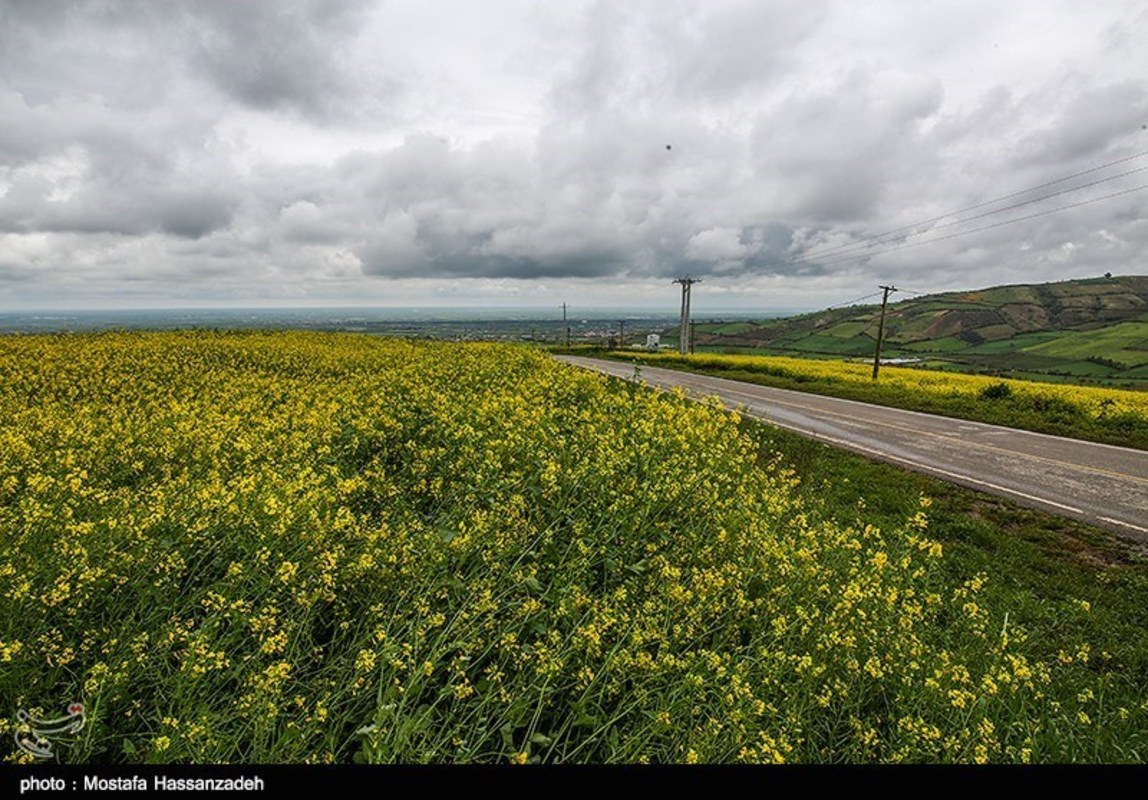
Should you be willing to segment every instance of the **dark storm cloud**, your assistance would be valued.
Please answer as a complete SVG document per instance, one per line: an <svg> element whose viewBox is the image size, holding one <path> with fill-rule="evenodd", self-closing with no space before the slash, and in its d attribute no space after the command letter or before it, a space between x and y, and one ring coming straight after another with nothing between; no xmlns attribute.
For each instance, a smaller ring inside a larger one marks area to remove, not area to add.
<svg viewBox="0 0 1148 800"><path fill-rule="evenodd" d="M356 78L346 45L355 35L369 4L363 0L307 0L298 3L270 2L263 0L201 0L189 4L186 10L192 21L191 64L226 94L245 105L262 110L288 109L319 117L348 112L347 100L356 93ZM389 96L399 86L394 79L383 79L371 87Z"/></svg>
<svg viewBox="0 0 1148 800"><path fill-rule="evenodd" d="M660 187L654 177L672 172L663 145L653 146L646 130L639 136L625 124L614 123L621 143L616 146L578 132L548 131L534 149L489 143L469 151L456 150L436 136L412 136L401 146L379 156L356 155L352 160L358 183L340 185L326 201L347 208L370 206L371 214L364 224L365 241L355 249L368 274L395 277L600 277L606 275L670 275L680 267L691 231L683 222L673 187ZM313 222L326 216L322 205L306 209ZM688 170L700 162L696 154L682 160ZM363 192L358 200L347 198L349 192ZM695 195L690 202L705 203L704 196Z"/></svg>
<svg viewBox="0 0 1148 800"><path fill-rule="evenodd" d="M266 2L262 0L88 0L5 3L0 10L0 69L32 99L50 98L70 89L101 93L106 102L128 105L146 98L159 102L173 72L183 71L212 85L227 97L256 110L289 110L318 118L354 114L366 105L376 113L400 86L392 76L365 73L351 64L354 44L370 0L295 0L291 2Z"/></svg>
<svg viewBox="0 0 1148 800"><path fill-rule="evenodd" d="M9 103L13 124L3 144L7 191L0 196L0 230L14 232L50 231L111 232L134 236L158 231L193 238L228 225L240 195L236 172L223 152L213 152L190 116L184 124L140 120L136 125L84 104L61 103L49 112Z"/></svg>
<svg viewBox="0 0 1148 800"><path fill-rule="evenodd" d="M125 235L140 235L153 232L164 232L178 237L197 238L228 225L234 200L204 192L165 192L156 196L136 194L130 197L86 194L67 202L46 202L42 195L32 202L18 194L13 198L0 201L0 230L7 232L115 233ZM22 208L16 204L23 200Z"/></svg>

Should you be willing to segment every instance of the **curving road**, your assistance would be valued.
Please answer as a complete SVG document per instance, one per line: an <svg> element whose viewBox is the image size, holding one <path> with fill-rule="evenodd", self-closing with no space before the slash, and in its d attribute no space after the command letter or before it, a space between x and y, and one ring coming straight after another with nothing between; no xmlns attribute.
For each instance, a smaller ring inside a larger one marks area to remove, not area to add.
<svg viewBox="0 0 1148 800"><path fill-rule="evenodd" d="M801 434L954 483L1006 497L1021 504L1084 521L1143 542L1148 542L1148 452L968 421L642 365L640 377L645 384L662 389L683 388L693 395L716 395L729 407ZM558 355L560 361L617 377L632 379L636 370L632 364Z"/></svg>

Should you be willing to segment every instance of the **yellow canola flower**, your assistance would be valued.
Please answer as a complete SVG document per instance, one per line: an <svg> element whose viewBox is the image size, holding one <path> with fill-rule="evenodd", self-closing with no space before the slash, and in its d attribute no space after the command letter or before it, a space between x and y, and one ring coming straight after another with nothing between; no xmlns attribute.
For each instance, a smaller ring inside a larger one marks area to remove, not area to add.
<svg viewBox="0 0 1148 800"><path fill-rule="evenodd" d="M1064 690L1059 677L1090 656L1084 643L1063 646L1064 666L1029 656L1014 625L1007 651L999 646L1000 616L978 575L963 585L937 566L944 548L929 536L928 497L903 520L877 526L863 506L838 519L781 459L765 453L729 412L580 373L528 348L305 333L173 332L0 339L0 538L0 618L12 621L0 646L0 661L30 698L50 697L60 673L73 674L85 703L125 710L101 721L98 735L130 740L142 730L164 732L151 746L157 758L323 761L351 757L360 745L369 761L501 758L528 762L527 749L562 735L555 750L593 759L796 761L818 760L1023 760L1032 749L1019 738L1052 703L1085 694L1083 683ZM1090 736L1110 722L1102 703L1089 700ZM156 710L124 698L137 688L162 701ZM537 739L520 739L533 714L546 722ZM373 725L375 732L347 744L335 734ZM844 736L825 720L857 720Z"/></svg>

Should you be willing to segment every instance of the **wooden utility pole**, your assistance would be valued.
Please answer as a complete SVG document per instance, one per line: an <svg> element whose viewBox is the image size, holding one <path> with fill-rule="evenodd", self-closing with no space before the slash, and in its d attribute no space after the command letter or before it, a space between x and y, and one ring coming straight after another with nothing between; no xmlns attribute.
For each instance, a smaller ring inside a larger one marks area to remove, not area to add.
<svg viewBox="0 0 1148 800"><path fill-rule="evenodd" d="M566 323L567 321L567 304L565 301L562 305L563 315L563 322Z"/></svg>
<svg viewBox="0 0 1148 800"><path fill-rule="evenodd" d="M679 350L682 355L689 353L691 345L690 336L691 332L690 323L690 297L692 284L702 282L687 275L672 282L676 284L681 284L682 288L680 336Z"/></svg>
<svg viewBox="0 0 1148 800"><path fill-rule="evenodd" d="M884 291L881 309L879 325L876 342L876 350L873 363L872 380L877 381L879 372L880 359L888 298L891 292L897 291L894 286L885 286L883 285L878 287Z"/></svg>
<svg viewBox="0 0 1148 800"><path fill-rule="evenodd" d="M619 349L625 349L625 338L624 327L625 323L624 320L619 320Z"/></svg>
<svg viewBox="0 0 1148 800"><path fill-rule="evenodd" d="M689 353L692 354L695 352L695 329L696 323L692 319L689 324L690 328L689 343Z"/></svg>
<svg viewBox="0 0 1148 800"><path fill-rule="evenodd" d="M571 329L568 324L566 327L566 347L570 349L571 343Z"/></svg>

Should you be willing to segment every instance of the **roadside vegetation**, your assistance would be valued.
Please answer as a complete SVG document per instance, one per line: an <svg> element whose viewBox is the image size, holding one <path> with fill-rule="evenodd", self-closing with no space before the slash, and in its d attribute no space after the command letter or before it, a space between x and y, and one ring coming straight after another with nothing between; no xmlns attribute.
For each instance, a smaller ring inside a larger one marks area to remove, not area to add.
<svg viewBox="0 0 1148 800"><path fill-rule="evenodd" d="M810 502L821 502L840 521L865 519L883 527L914 512L922 495L930 498L930 532L945 548L941 568L951 582L980 574L988 577L981 591L985 604L1008 615L1007 630L1016 625L1028 632L1028 647L1045 663L1074 662L1110 682L1102 703L1115 702L1130 708L1148 701L1148 639L1142 633L1148 625L1148 547L1086 524L1065 519L879 462L746 418L742 426L755 439L763 462L781 461L802 478L797 492ZM1144 761L1143 743L1106 752L1098 739L1081 738L1057 760ZM1077 699L1089 696L1089 689L1081 683ZM1148 728L1148 714L1137 725L1142 731ZM1076 707L1077 719L1088 712L1085 706Z"/></svg>
<svg viewBox="0 0 1148 800"><path fill-rule="evenodd" d="M1143 761L1148 750L1143 563L1108 540L1006 507L999 514L968 495L756 426L721 408L576 370L527 347L411 342L335 333L199 332L0 337L0 726L8 760L26 760L13 744L18 709L54 717L68 700L85 703L89 724L56 750L70 762L914 762Z"/></svg>
<svg viewBox="0 0 1148 800"><path fill-rule="evenodd" d="M814 393L1058 435L1148 450L1148 392L994 378L882 365L878 382L873 382L871 364L780 357L702 354L684 356L669 352L613 351L608 357L633 363L678 369L765 385ZM582 355L607 355L586 351Z"/></svg>

